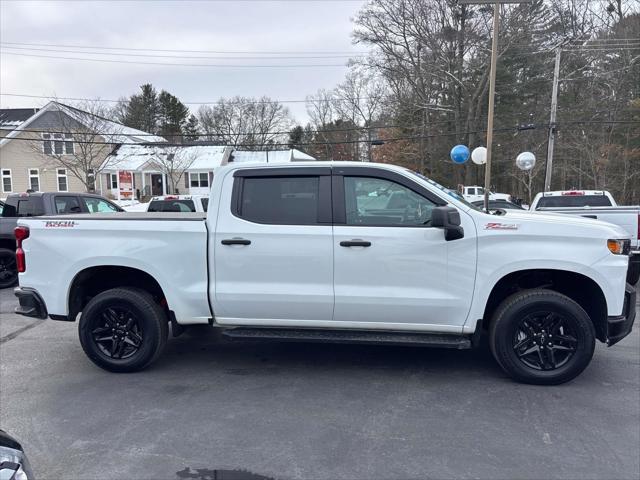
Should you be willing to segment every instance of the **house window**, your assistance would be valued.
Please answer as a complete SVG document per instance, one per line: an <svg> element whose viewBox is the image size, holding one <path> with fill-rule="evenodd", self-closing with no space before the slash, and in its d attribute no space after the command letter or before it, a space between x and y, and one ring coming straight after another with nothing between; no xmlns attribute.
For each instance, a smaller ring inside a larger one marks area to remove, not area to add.
<svg viewBox="0 0 640 480"><path fill-rule="evenodd" d="M57 169L57 179L58 191L60 192L64 192L68 191L67 170L65 169Z"/></svg>
<svg viewBox="0 0 640 480"><path fill-rule="evenodd" d="M6 193L7 192L12 192L12 181L11 170L9 169L4 169L1 171L2 183L2 191Z"/></svg>
<svg viewBox="0 0 640 480"><path fill-rule="evenodd" d="M39 191L40 187L39 169L30 169L28 170L29 174L29 189L33 191Z"/></svg>
<svg viewBox="0 0 640 480"><path fill-rule="evenodd" d="M72 134L66 133L64 135L65 144L65 148L66 154L70 155L74 154L74 146Z"/></svg>
<svg viewBox="0 0 640 480"><path fill-rule="evenodd" d="M209 185L209 174L206 172L201 172L199 173L189 173L190 183L190 187L195 188L207 188Z"/></svg>
<svg viewBox="0 0 640 480"><path fill-rule="evenodd" d="M118 178L117 174L110 174L110 183L111 189L118 189Z"/></svg>
<svg viewBox="0 0 640 480"><path fill-rule="evenodd" d="M49 155L53 154L57 155L70 154L74 154L74 144L72 135L68 133L63 134L61 133L42 133L43 143L43 152Z"/></svg>

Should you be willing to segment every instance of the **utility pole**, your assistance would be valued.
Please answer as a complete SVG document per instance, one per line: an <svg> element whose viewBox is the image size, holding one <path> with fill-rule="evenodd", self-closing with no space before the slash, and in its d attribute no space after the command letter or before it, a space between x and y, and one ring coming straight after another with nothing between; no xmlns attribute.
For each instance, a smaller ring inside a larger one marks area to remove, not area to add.
<svg viewBox="0 0 640 480"><path fill-rule="evenodd" d="M493 20L492 43L489 83L488 114L487 125L487 135L485 177L484 209L489 214L489 198L491 183L491 169L492 153L494 109L495 83L498 46L499 29L500 5L510 3L529 3L533 0L458 0L458 4L462 5L473 4L494 4Z"/></svg>
<svg viewBox="0 0 640 480"><path fill-rule="evenodd" d="M555 62L553 82L551 104L550 118L548 136L547 161L546 160L544 190L545 192L549 191L551 187L551 180L553 159L556 125L557 102L560 64L562 46L557 46L555 54Z"/></svg>
<svg viewBox="0 0 640 480"><path fill-rule="evenodd" d="M491 56L489 86L488 113L487 127L486 152L484 205L485 211L489 214L489 199L491 184L491 169L493 134L494 106L495 84L498 44L499 26L500 4L496 2L494 6L493 25L492 51Z"/></svg>

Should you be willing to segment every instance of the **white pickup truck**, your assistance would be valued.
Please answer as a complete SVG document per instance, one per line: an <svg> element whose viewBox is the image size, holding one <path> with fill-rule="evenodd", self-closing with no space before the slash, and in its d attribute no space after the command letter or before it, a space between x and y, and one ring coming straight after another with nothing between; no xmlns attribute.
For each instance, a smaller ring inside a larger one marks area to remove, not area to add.
<svg viewBox="0 0 640 480"><path fill-rule="evenodd" d="M628 278L630 283L637 284L640 278L640 206L618 206L613 197L608 191L582 190L570 190L566 191L555 191L540 193L536 195L529 210L551 213L560 213L594 219L620 226L630 234L631 245L630 258L630 266Z"/></svg>
<svg viewBox="0 0 640 480"><path fill-rule="evenodd" d="M596 339L612 345L630 333L635 316L635 290L627 281L629 234L620 228L588 219L512 211L495 215L483 213L437 183L401 167L379 164L333 162L290 165L228 165L215 173L207 214L118 213L30 219L21 217L16 232L20 287L15 292L19 300L18 313L34 317L79 322L80 343L90 359L101 367L115 372L139 371L160 355L168 336L169 323L174 336L191 324L210 324L228 337L310 341L356 342L462 348L474 347L485 331L498 364L515 380L540 384L558 384L572 379L585 369L592 357Z"/></svg>

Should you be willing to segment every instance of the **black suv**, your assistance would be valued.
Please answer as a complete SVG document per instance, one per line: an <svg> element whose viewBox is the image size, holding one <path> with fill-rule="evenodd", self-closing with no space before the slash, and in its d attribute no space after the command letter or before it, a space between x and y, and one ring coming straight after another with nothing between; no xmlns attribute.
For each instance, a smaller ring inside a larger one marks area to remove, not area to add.
<svg viewBox="0 0 640 480"><path fill-rule="evenodd" d="M60 215L83 213L97 213L120 212L125 211L114 203L98 195L86 193L56 192L36 192L30 193L10 194L4 202L0 219L0 288L6 288L16 284L18 277L15 256L15 242L14 231L19 217L28 217Z"/></svg>

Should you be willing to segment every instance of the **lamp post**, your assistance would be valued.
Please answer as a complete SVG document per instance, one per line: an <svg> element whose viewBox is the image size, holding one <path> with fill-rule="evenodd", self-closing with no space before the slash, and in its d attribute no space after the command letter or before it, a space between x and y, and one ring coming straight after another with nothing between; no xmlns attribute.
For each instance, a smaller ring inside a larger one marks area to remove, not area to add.
<svg viewBox="0 0 640 480"><path fill-rule="evenodd" d="M491 58L490 67L488 108L486 152L484 207L486 212L489 212L489 195L491 184L491 169L492 153L493 131L494 103L496 69L498 46L500 7L501 4L515 3L530 3L532 0L458 0L458 4L462 5L473 4L494 4L493 21Z"/></svg>

